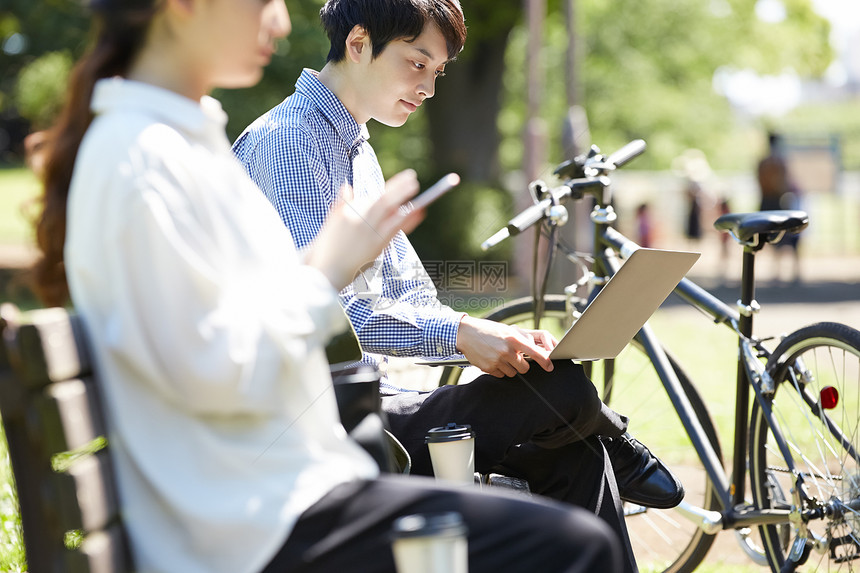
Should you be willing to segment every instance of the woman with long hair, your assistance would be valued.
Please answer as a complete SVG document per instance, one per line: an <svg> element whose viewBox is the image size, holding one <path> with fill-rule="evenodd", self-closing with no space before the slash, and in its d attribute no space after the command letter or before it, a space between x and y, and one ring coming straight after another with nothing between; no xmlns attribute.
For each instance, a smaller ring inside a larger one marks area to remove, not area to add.
<svg viewBox="0 0 860 573"><path fill-rule="evenodd" d="M418 189L413 171L392 177L386 194L374 204L351 201L348 190L319 239L301 258L279 216L233 158L224 130L227 116L208 94L213 88L254 85L291 24L283 0L92 0L94 41L71 75L66 106L45 142L43 210L37 224L37 241L43 255L35 267L37 291L47 305L72 303L83 320L102 380L123 515L137 569L149 571L211 572L393 570L388 532L395 517L414 512L460 511L470 529L470 565L475 572L519 564L547 572L597 564L609 571L617 565L617 542L594 516L558 506L438 487L432 482L380 477L372 458L348 437L340 424L323 345L346 324L336 295L364 262L372 260L398 229L412 230L424 214L400 208Z"/></svg>

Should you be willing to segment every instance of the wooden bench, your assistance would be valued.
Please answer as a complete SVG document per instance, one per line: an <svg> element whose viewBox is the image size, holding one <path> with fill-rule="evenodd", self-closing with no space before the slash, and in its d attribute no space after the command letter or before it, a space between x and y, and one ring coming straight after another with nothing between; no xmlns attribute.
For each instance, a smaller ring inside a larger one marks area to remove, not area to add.
<svg viewBox="0 0 860 573"><path fill-rule="evenodd" d="M22 313L13 304L3 304L0 309L0 411L18 496L29 573L117 573L133 570L129 544L121 521L109 446L106 440L104 412L85 334L80 320L74 313L62 308L40 309ZM348 403L354 400L346 386L363 387L361 400L378 400L378 373L361 370L337 383L339 396ZM385 470L409 473L411 463L405 450L387 430L385 434L394 466L385 468L390 461L376 456ZM523 481L493 474L479 477L484 484L528 491L528 485ZM371 416L350 420L342 409L349 430L363 426L374 431L382 430L382 423ZM371 412L379 406L375 403L362 406Z"/></svg>
<svg viewBox="0 0 860 573"><path fill-rule="evenodd" d="M3 339L0 354L0 414L8 443L10 460L18 494L25 549L30 573L117 573L133 570L128 541L121 523L109 448L106 444L103 410L82 325L75 315L62 308L41 309L21 314L14 305L4 304L0 309L0 333Z"/></svg>

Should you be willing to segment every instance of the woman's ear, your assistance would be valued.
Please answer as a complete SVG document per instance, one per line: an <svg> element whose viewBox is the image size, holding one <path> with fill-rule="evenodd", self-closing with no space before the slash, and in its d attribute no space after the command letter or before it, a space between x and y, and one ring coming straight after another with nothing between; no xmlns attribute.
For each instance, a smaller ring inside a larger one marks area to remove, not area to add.
<svg viewBox="0 0 860 573"><path fill-rule="evenodd" d="M360 25L355 25L348 35L345 41L345 57L355 63L359 63L362 57L367 55L372 54L372 47L369 35L366 30Z"/></svg>

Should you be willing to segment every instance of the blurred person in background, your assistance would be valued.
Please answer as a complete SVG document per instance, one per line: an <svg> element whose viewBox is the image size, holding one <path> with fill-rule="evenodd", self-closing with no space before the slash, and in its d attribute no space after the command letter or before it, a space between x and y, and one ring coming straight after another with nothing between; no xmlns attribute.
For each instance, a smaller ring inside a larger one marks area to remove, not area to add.
<svg viewBox="0 0 860 573"><path fill-rule="evenodd" d="M784 142L782 136L771 131L768 135L768 152L758 163L756 172L758 185L760 190L760 199L759 210L763 211L799 209L800 204L800 191L791 179L785 155ZM775 266L774 277L780 281L780 260L784 252L788 249L792 261L791 280L796 283L800 281L799 233L784 236L774 247Z"/></svg>

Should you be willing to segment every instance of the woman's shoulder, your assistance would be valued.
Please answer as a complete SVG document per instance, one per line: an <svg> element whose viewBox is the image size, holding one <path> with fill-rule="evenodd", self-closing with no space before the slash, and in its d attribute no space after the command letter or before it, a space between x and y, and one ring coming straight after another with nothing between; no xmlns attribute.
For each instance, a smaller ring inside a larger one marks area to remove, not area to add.
<svg viewBox="0 0 860 573"><path fill-rule="evenodd" d="M102 170L120 169L128 175L139 175L141 171L164 168L190 152L192 144L180 130L147 114L124 110L95 117L83 140L79 154L79 163L91 161L99 165Z"/></svg>

